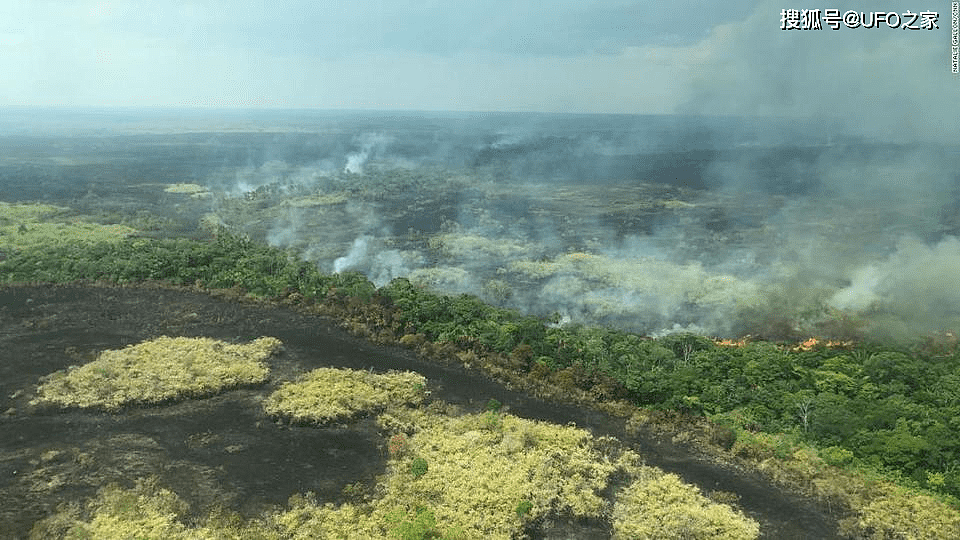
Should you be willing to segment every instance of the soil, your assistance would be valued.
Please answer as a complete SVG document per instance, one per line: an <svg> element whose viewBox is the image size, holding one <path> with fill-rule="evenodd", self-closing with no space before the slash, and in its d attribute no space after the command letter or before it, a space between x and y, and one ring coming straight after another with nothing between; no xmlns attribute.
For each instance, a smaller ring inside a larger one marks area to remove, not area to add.
<svg viewBox="0 0 960 540"><path fill-rule="evenodd" d="M416 371L428 378L432 397L457 405L467 411L479 411L492 397L504 404L513 415L565 424L572 422L596 435L614 436L643 455L648 464L676 473L705 492L719 490L737 494L743 511L760 522L762 538L791 539L837 538L837 519L812 502L779 489L758 474L714 463L662 436L645 433L627 435L623 420L568 404L548 402L515 392L465 368L428 363L406 349L383 347L351 336L329 320L278 306L229 301L194 291L144 287L128 288L82 286L19 286L0 288L0 522L0 538L26 538L33 524L59 507L95 495L97 488L113 481L129 486L138 478L154 476L185 499L198 514L218 502L250 516L285 503L292 494L313 490L320 500L342 501L347 484L371 486L386 467L385 436L370 418L324 427L290 426L264 415L259 401L281 382L318 367ZM88 360L98 351L119 348L163 335L212 338L244 343L262 336L273 336L284 342L284 352L271 360L272 381L259 387L236 389L208 398L148 407L131 407L115 414L29 406L39 377ZM597 522L577 522L546 520L530 533L536 538L609 538L609 527Z"/></svg>

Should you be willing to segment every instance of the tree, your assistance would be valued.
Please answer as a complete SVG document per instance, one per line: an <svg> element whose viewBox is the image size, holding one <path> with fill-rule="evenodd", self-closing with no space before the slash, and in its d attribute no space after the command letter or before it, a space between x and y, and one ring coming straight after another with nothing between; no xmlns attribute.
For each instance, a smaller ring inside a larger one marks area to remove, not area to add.
<svg viewBox="0 0 960 540"><path fill-rule="evenodd" d="M801 422L805 433L809 431L810 420L816 398L813 391L805 389L795 393L791 397L794 410L798 418Z"/></svg>

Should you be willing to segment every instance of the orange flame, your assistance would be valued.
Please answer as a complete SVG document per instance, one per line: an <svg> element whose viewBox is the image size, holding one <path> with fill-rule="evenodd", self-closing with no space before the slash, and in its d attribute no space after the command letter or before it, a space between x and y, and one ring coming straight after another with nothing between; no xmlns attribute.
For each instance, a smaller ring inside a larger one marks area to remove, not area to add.
<svg viewBox="0 0 960 540"><path fill-rule="evenodd" d="M821 344L826 347L848 347L854 343L850 341L835 341L829 340L824 342L812 337L795 346L792 350L797 351L808 351Z"/></svg>
<svg viewBox="0 0 960 540"><path fill-rule="evenodd" d="M741 347L747 345L749 341L750 336L749 335L737 340L726 339L718 340L714 340L715 344L719 346L737 347Z"/></svg>

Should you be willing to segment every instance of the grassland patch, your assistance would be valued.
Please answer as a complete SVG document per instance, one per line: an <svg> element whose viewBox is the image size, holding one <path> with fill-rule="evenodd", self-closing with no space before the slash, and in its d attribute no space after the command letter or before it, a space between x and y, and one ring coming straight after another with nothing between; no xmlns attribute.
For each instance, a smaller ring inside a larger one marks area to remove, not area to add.
<svg viewBox="0 0 960 540"><path fill-rule="evenodd" d="M362 413L379 413L389 405L421 404L426 396L426 379L421 375L410 372L394 372L379 374L358 370L327 368L318 368L303 376L297 381L284 384L266 399L264 406L268 414L287 418L296 423L324 424L333 421L344 420Z"/></svg>
<svg viewBox="0 0 960 540"><path fill-rule="evenodd" d="M147 404L187 398L207 396L238 386L262 383L267 379L269 369L264 360L279 350L281 343L276 338L264 337L245 345L231 344L207 338L163 337L117 350L102 351L96 359L84 365L54 372L41 380L33 404L53 404L63 407L96 408L114 412L129 404Z"/></svg>
<svg viewBox="0 0 960 540"><path fill-rule="evenodd" d="M699 489L683 482L675 474L649 473L624 488L618 496L613 512L614 540L650 540L666 538L675 538L711 540L738 540L753 539L759 536L759 524L727 505L714 502L700 493Z"/></svg>
<svg viewBox="0 0 960 540"><path fill-rule="evenodd" d="M0 249L33 249L38 247L109 241L118 241L136 232L135 229L122 225L106 225L88 222L76 217L61 219L56 216L70 211L69 209L43 204L13 204L0 202Z"/></svg>

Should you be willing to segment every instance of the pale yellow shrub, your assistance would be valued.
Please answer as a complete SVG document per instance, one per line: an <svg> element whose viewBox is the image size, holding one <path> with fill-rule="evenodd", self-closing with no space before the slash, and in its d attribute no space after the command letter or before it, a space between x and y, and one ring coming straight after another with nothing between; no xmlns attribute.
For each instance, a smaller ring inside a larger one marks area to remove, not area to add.
<svg viewBox="0 0 960 540"><path fill-rule="evenodd" d="M402 524L426 516L420 531L435 539L508 540L521 536L525 524L553 515L613 520L616 539L667 538L742 539L758 537L758 525L729 507L712 502L677 477L643 465L641 457L610 437L596 438L583 429L528 420L497 412L460 414L438 401L423 409L402 406L423 401L425 378L415 373L373 374L369 372L324 368L312 371L297 382L285 384L266 400L267 412L315 422L383 408L377 422L388 432L404 431L404 451L390 454L387 473L378 479L373 499L359 504L320 503L312 495L294 495L288 508L251 521L204 519L194 526L184 526L182 504L174 494L160 489L104 490L84 522L77 512L61 512L43 521L35 530L48 532L72 527L82 538L125 539L146 530L148 538L214 540L244 538L298 540L361 540L394 537ZM601 496L614 474L629 486L621 489L614 507Z"/></svg>
<svg viewBox="0 0 960 540"><path fill-rule="evenodd" d="M950 540L960 538L960 516L955 509L950 508L929 496L912 494L901 488L892 488L887 495L874 498L858 509L857 515L842 522L840 531L852 538L875 540Z"/></svg>
<svg viewBox="0 0 960 540"><path fill-rule="evenodd" d="M347 369L319 368L305 375L295 382L284 384L266 399L264 406L268 414L286 417L296 422L322 423L350 417L362 412L380 412L390 405L421 404L426 395L426 379L421 375L411 372L393 372L382 374Z"/></svg>
<svg viewBox="0 0 960 540"><path fill-rule="evenodd" d="M701 494L698 488L684 483L675 474L659 474L651 472L636 480L619 493L613 512L614 540L657 540L673 538L713 540L734 540L753 539L759 537L759 524L728 506L712 502Z"/></svg>
<svg viewBox="0 0 960 540"><path fill-rule="evenodd" d="M404 425L417 431L407 439L408 451L390 460L390 472L382 479L378 490L382 495L366 508L350 505L319 504L304 497L293 497L290 510L273 515L272 521L286 538L351 539L385 538L392 528L391 521L399 513L408 514L418 508L431 513L435 518L437 531L459 538L507 540L521 533L525 520L535 519L554 511L569 515L599 517L607 510L607 504L599 494L611 473L618 469L633 471L640 458L631 452L624 452L624 458L612 464L594 449L592 436L583 430L490 413L452 417L421 410L393 409L379 418L389 426ZM417 458L425 460L429 469L419 477L410 472L410 463ZM517 514L520 501L528 501L533 505L523 517Z"/></svg>
<svg viewBox="0 0 960 540"><path fill-rule="evenodd" d="M458 267L444 266L417 269L409 273L408 278L412 284L429 288L460 287L465 287L470 285L471 276L468 271Z"/></svg>
<svg viewBox="0 0 960 540"><path fill-rule="evenodd" d="M34 404L49 403L65 407L98 408L114 411L127 404L163 402L167 400L210 395L235 386L261 383L266 380L269 370L263 361L279 349L281 342L275 338L265 337L245 345L234 345L207 338L161 337L119 350L108 350L101 353L97 359L82 366L56 372L43 378L38 387Z"/></svg>
<svg viewBox="0 0 960 540"><path fill-rule="evenodd" d="M759 297L755 285L727 274L713 275L698 263L678 264L650 257L636 258L611 257L591 253L575 252L560 255L551 260L515 260L506 265L507 270L532 279L556 278L544 290L552 294L580 296L590 292L584 303L594 313L601 315L628 314L632 308L622 300L625 295L647 295L652 294L678 302L690 302L703 306L718 306L756 302Z"/></svg>
<svg viewBox="0 0 960 540"><path fill-rule="evenodd" d="M274 527L268 527L262 521L237 519L218 519L216 514L209 515L201 523L194 526L185 525L184 518L190 508L176 493L159 486L155 478L146 478L138 481L135 487L127 490L113 483L101 488L96 498L88 504L90 516L88 520L81 520L76 510L63 509L36 523L31 532L29 540L88 540L242 540L282 540Z"/></svg>
<svg viewBox="0 0 960 540"><path fill-rule="evenodd" d="M86 222L75 217L62 222L45 221L56 215L70 209L40 204L13 204L0 202L0 248L31 249L46 245L58 245L82 242L118 241L137 231L122 225L104 225Z"/></svg>
<svg viewBox="0 0 960 540"><path fill-rule="evenodd" d="M324 206L341 204L346 202L350 199L350 195L345 192L338 192L334 193L319 193L315 195L294 198L281 201L280 206L285 206L297 208L307 208L319 206Z"/></svg>
<svg viewBox="0 0 960 540"><path fill-rule="evenodd" d="M192 195L208 191L207 188L197 184L191 183L174 183L167 186L164 191L168 193L173 193L188 194Z"/></svg>
<svg viewBox="0 0 960 540"><path fill-rule="evenodd" d="M785 459L770 457L759 463L759 469L776 481L797 491L816 496L829 507L851 513L839 523L841 535L846 538L877 540L924 540L960 538L960 511L955 507L928 495L919 494L861 469L831 466L821 457L824 453L832 460L845 460L845 452L838 448L816 449L808 447L799 449Z"/></svg>
<svg viewBox="0 0 960 540"><path fill-rule="evenodd" d="M0 201L0 226L25 223L37 222L60 212L67 211L68 208L36 203L29 203L23 204L9 203Z"/></svg>
<svg viewBox="0 0 960 540"><path fill-rule="evenodd" d="M435 415L419 411L407 411L408 423L416 426L417 432L409 438L410 453L407 457L391 460L394 472L385 480L386 494L377 504L373 515L385 517L395 507L407 508L422 501L434 513L438 525L461 530L467 538L488 539L508 539L520 532L525 519L535 519L552 511L570 515L599 517L606 510L606 502L598 493L606 487L608 478L619 466L602 458L592 445L592 436L584 430L489 413L451 417ZM425 459L430 468L422 477L414 478L408 471L408 462L417 457ZM529 501L533 505L523 518L517 515L517 506L521 501Z"/></svg>
<svg viewBox="0 0 960 540"><path fill-rule="evenodd" d="M92 515L87 523L76 518L68 519L56 515L37 523L31 533L30 540L49 540L54 532L50 526L55 523L59 527L67 527L65 539L90 539L107 540L133 538L184 540L188 539L186 527L177 519L186 507L173 492L140 482L133 490L126 490L113 483L103 488L91 505Z"/></svg>
<svg viewBox="0 0 960 540"><path fill-rule="evenodd" d="M270 519L274 527L283 533L282 538L292 540L368 540L376 538L385 538L387 532L382 523L372 518L368 510L349 504L336 505L330 504L320 504L308 497L293 496L290 509L273 515Z"/></svg>
<svg viewBox="0 0 960 540"><path fill-rule="evenodd" d="M505 259L523 255L529 252L533 246L506 238L489 238L482 236L454 232L435 235L429 239L428 244L430 248L439 251L445 256L457 258L488 258Z"/></svg>

